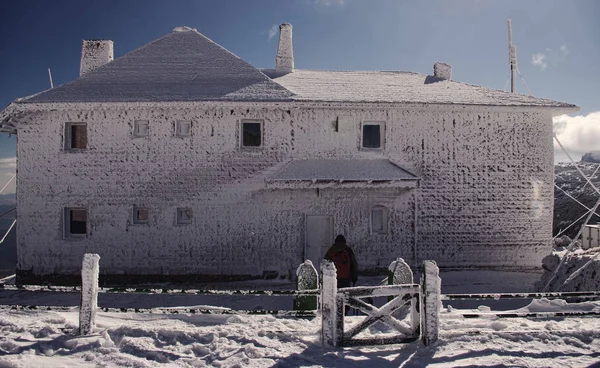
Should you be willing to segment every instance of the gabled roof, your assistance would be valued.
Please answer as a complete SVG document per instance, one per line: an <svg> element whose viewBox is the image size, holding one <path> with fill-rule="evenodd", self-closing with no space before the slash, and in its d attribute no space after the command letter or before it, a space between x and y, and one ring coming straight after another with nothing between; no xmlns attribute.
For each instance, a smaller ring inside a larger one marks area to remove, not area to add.
<svg viewBox="0 0 600 368"><path fill-rule="evenodd" d="M409 72L389 71L340 71L296 70L285 75L277 74L274 70L264 69L264 73L272 77L274 81L296 94L294 100L327 102L408 103L466 105L521 106L531 106L561 108L572 111L579 109L574 105L515 93L511 93L449 80L443 80L423 74Z"/></svg>
<svg viewBox="0 0 600 368"><path fill-rule="evenodd" d="M305 159L292 161L284 167L267 178L266 183L268 188L294 188L339 186L350 187L369 187L380 186L403 187L416 187L416 183L419 179L418 177L387 159Z"/></svg>
<svg viewBox="0 0 600 368"><path fill-rule="evenodd" d="M19 101L23 103L34 102L143 102L176 101L272 101L289 100L293 94L280 85L274 82L260 71L195 30L187 27L178 27L172 32L152 42L82 76L73 81Z"/></svg>

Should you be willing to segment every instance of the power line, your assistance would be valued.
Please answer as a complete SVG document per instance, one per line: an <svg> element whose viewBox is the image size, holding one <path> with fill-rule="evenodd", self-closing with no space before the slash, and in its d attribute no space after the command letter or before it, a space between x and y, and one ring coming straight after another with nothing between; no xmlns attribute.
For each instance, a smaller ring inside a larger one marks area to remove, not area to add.
<svg viewBox="0 0 600 368"><path fill-rule="evenodd" d="M17 207L13 208L10 210L0 215L0 219L1 218L7 214L15 210L16 208Z"/></svg>

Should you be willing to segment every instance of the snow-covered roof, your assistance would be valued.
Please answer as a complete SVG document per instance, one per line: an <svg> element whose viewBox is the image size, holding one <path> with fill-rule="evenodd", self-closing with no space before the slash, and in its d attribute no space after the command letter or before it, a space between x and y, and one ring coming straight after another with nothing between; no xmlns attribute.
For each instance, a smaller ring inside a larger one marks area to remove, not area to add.
<svg viewBox="0 0 600 368"><path fill-rule="evenodd" d="M268 187L292 186L296 188L301 181L307 184L317 184L321 185L331 183L343 184L353 186L360 182L358 186L387 184L404 182L399 186L415 187L418 177L387 159L306 159L302 160L294 160L276 172L266 179Z"/></svg>
<svg viewBox="0 0 600 368"><path fill-rule="evenodd" d="M280 85L274 82L257 69L195 30L187 27L178 27L174 31L88 73L71 82L22 100L18 102L129 102L184 101L270 101L289 100L293 94Z"/></svg>
<svg viewBox="0 0 600 368"><path fill-rule="evenodd" d="M264 73L272 77L274 81L296 94L294 100L313 101L342 102L416 103L433 104L515 106L532 106L577 109L575 105L535 97L521 94L506 92L449 80L444 80L428 75L410 72L390 71L336 71L302 70L297 69L290 73L284 75L278 74L272 69L263 69Z"/></svg>
<svg viewBox="0 0 600 368"><path fill-rule="evenodd" d="M201 101L277 102L284 101L351 103L404 103L493 106L546 107L553 108L555 114L576 111L577 106L526 95L505 92L416 73L393 71L339 71L297 70L287 74L271 69L257 69L190 27L178 27L174 31L90 72L64 85L16 101L17 104L29 103L128 102L178 102Z"/></svg>

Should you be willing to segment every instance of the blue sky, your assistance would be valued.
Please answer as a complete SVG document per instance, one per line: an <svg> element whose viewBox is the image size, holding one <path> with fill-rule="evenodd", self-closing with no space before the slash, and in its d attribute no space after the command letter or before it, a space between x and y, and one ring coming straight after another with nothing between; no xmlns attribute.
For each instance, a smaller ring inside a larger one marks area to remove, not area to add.
<svg viewBox="0 0 600 368"><path fill-rule="evenodd" d="M577 140L578 135L600 134L600 109L600 2L595 0L565 0L495 1L473 0L447 1L351 0L227 1L87 0L36 1L28 0L1 0L0 8L0 105L5 106L16 98L36 93L49 87L47 69L51 68L54 84L58 85L77 78L82 39L112 39L115 43L115 58L125 54L169 32L177 26L186 25L196 29L256 67L273 67L277 41L277 25L285 21L294 25L294 50L296 67L303 69L362 70L404 70L431 74L434 61L452 63L454 80L505 90L508 74L506 19L513 19L513 42L517 47L519 69L533 95L576 104L581 107L578 120L562 119L560 131L575 149L589 150L597 142L590 139L584 148ZM0 134L0 188L6 180L6 173L14 169L9 159L15 156L15 138ZM519 77L517 92L528 93Z"/></svg>

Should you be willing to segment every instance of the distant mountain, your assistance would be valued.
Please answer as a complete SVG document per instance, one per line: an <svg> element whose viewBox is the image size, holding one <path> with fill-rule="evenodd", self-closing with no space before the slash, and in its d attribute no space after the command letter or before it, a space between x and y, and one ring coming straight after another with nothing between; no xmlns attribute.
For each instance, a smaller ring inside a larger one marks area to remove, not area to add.
<svg viewBox="0 0 600 368"><path fill-rule="evenodd" d="M11 193L7 194L0 194L0 205L16 205L16 200L15 193Z"/></svg>
<svg viewBox="0 0 600 368"><path fill-rule="evenodd" d="M555 184L561 189L555 188L554 219L553 230L554 235L567 227L580 217L584 217L563 233L572 238L576 235L587 216L584 216L587 211L586 209L568 196L568 194L589 208L594 206L599 196L581 175L573 164L562 163L555 166ZM600 189L600 165L588 162L581 162L577 164L585 175L590 178L593 184ZM590 220L590 224L600 223L600 216L594 215ZM600 214L600 208L595 212ZM600 151L593 151L600 153Z"/></svg>
<svg viewBox="0 0 600 368"><path fill-rule="evenodd" d="M600 151L590 151L592 152L585 153L582 157L581 161L583 162L590 163L600 163Z"/></svg>

